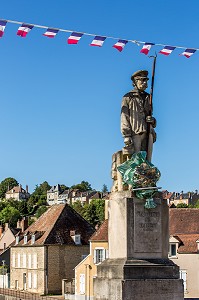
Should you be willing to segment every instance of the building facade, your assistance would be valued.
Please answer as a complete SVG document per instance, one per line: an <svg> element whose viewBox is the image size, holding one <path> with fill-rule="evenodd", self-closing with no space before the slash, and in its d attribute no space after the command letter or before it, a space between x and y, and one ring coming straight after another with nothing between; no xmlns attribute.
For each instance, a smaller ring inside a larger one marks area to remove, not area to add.
<svg viewBox="0 0 199 300"><path fill-rule="evenodd" d="M89 240L94 231L93 227L70 207L66 204L52 205L39 219L25 230L24 233L17 236L15 242L11 248L10 281L10 287L14 289L24 290L41 294L57 293L61 293L62 287L62 279L74 279L74 268L89 252Z"/></svg>
<svg viewBox="0 0 199 300"><path fill-rule="evenodd" d="M87 299L94 300L93 287L93 279L97 274L97 266L108 257L108 220L105 220L104 222L97 231L90 239L90 254L81 262L76 266L75 271L75 300L82 300ZM67 298L67 294L65 294L65 299L71 299Z"/></svg>

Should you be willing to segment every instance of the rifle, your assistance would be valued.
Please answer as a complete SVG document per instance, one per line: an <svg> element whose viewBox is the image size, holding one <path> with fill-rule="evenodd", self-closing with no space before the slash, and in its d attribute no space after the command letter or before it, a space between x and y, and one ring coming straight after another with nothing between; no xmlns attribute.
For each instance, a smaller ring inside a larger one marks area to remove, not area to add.
<svg viewBox="0 0 199 300"><path fill-rule="evenodd" d="M149 116L152 116L153 106L153 97L154 81L155 75L156 61L157 55L153 56L149 56L150 58L152 57L155 59L153 60L152 75L151 87L150 94L150 100L149 98L150 109ZM151 134L151 126L153 126L149 123L148 122L147 131L147 160L151 162L152 152L153 142L153 138Z"/></svg>

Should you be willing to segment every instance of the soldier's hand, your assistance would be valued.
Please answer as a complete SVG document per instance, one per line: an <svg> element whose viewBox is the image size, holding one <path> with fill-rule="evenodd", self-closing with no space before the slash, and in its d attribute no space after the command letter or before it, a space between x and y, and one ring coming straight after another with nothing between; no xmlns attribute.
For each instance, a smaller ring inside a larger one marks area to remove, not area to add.
<svg viewBox="0 0 199 300"><path fill-rule="evenodd" d="M154 117L150 116L146 116L146 122L150 124L154 127L156 127L156 119Z"/></svg>
<svg viewBox="0 0 199 300"><path fill-rule="evenodd" d="M125 137L124 140L124 142L126 146L130 146L133 142L132 138L130 137Z"/></svg>

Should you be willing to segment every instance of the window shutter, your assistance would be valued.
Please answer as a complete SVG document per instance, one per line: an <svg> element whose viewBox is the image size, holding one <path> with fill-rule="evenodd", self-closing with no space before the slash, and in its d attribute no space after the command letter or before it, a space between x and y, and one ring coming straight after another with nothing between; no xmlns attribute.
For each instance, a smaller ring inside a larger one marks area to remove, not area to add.
<svg viewBox="0 0 199 300"><path fill-rule="evenodd" d="M28 274L28 286L30 290L32 287L32 276L31 275L33 274L29 273Z"/></svg>
<svg viewBox="0 0 199 300"><path fill-rule="evenodd" d="M94 250L94 256L93 259L95 265L97 260L96 254L97 256L96 250Z"/></svg>
<svg viewBox="0 0 199 300"><path fill-rule="evenodd" d="M109 250L108 249L104 250L106 251L106 259L109 258Z"/></svg>
<svg viewBox="0 0 199 300"><path fill-rule="evenodd" d="M100 261L104 261L106 258L106 250L104 248L102 251L102 260Z"/></svg>

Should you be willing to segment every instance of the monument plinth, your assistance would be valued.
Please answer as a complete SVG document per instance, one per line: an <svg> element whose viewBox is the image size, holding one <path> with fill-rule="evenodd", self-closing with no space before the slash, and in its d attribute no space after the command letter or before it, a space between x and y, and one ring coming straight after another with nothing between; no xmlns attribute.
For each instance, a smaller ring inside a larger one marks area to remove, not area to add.
<svg viewBox="0 0 199 300"><path fill-rule="evenodd" d="M109 220L109 258L100 264L97 269L97 276L94 280L94 292L96 300L180 300L184 299L183 294L183 286L182 281L179 277L179 268L173 262L168 259L169 237L168 214L168 207L166 201L163 201L159 192L154 201L157 205L155 209L145 209L143 201L134 197L132 191L125 191L111 193L108 210Z"/></svg>

